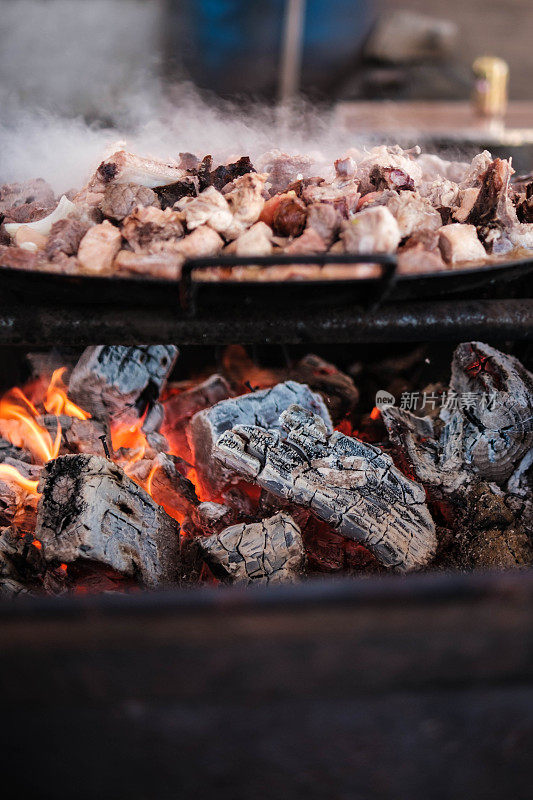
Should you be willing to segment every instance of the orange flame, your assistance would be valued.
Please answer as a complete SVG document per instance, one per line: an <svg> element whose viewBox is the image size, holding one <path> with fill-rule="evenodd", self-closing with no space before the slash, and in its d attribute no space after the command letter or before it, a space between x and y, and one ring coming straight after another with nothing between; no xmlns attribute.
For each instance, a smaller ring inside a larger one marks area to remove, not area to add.
<svg viewBox="0 0 533 800"><path fill-rule="evenodd" d="M63 415L78 418L76 419L86 420L92 416L79 407L68 398L65 387L62 380L63 374L67 371L65 367L55 370L50 381L43 404L47 412L56 416Z"/></svg>
<svg viewBox="0 0 533 800"><path fill-rule="evenodd" d="M375 406L372 410L370 414L371 419L373 420L377 420L381 417L381 413L379 408Z"/></svg>
<svg viewBox="0 0 533 800"><path fill-rule="evenodd" d="M28 492L32 494L38 494L37 489L39 481L29 479L22 475L14 466L7 464L0 464L0 480L7 480L16 483Z"/></svg>
<svg viewBox="0 0 533 800"><path fill-rule="evenodd" d="M46 428L38 424L34 417L39 414L33 405L20 390L14 390L2 398L0 402L0 433L13 444L30 451L37 461L43 463L58 456L61 442L61 428L59 421L54 441ZM22 400L31 412L32 416L28 410L13 400Z"/></svg>

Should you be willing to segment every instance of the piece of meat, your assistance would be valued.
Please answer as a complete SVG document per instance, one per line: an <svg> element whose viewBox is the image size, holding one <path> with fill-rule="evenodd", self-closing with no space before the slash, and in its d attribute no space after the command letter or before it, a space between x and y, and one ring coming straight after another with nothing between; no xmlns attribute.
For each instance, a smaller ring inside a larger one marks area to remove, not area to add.
<svg viewBox="0 0 533 800"><path fill-rule="evenodd" d="M53 259L60 253L70 256L76 255L81 241L91 226L91 223L85 218L77 214L71 214L70 216L53 224L45 246L45 253L48 258Z"/></svg>
<svg viewBox="0 0 533 800"><path fill-rule="evenodd" d="M42 255L37 252L31 252L27 250L12 246L6 246L0 245L0 266L26 270L37 270L42 263Z"/></svg>
<svg viewBox="0 0 533 800"><path fill-rule="evenodd" d="M474 261L482 259L486 259L486 253L482 244L477 235L476 229L474 225L456 223L444 226L439 231L439 246L443 257L447 264L452 265Z"/></svg>
<svg viewBox="0 0 533 800"><path fill-rule="evenodd" d="M305 190L311 187L315 187L320 186L326 183L325 179L323 177L315 176L313 177L302 178L290 184L286 189L286 193L290 193L292 192L301 199L303 199L303 194ZM274 196L273 198L283 196L283 193Z"/></svg>
<svg viewBox="0 0 533 800"><path fill-rule="evenodd" d="M457 184L464 179L466 173L470 166L467 162L451 161L442 158L434 154L421 153L417 158L417 162L422 171L422 181L427 184L441 180L452 182Z"/></svg>
<svg viewBox="0 0 533 800"><path fill-rule="evenodd" d="M306 204L323 203L331 203L335 208L345 219L349 218L350 214L356 210L360 197L360 193L358 189L358 185L354 180L350 180L341 186L339 185L323 183L319 185L311 185L305 188L302 192L302 198Z"/></svg>
<svg viewBox="0 0 533 800"><path fill-rule="evenodd" d="M154 188L174 183L186 176L185 170L175 164L168 164L162 161L146 158L120 150L101 163L96 172L96 178L103 188L110 183L131 183L150 188Z"/></svg>
<svg viewBox="0 0 533 800"><path fill-rule="evenodd" d="M349 156L339 159L334 162L334 166L336 174L336 178L341 181L350 180L354 177L356 170L356 162Z"/></svg>
<svg viewBox="0 0 533 800"><path fill-rule="evenodd" d="M236 238L247 228L258 221L265 202L263 195L266 175L254 172L246 174L235 179L232 184L232 189L224 195L233 216L233 220L229 228L224 231L224 236L228 239Z"/></svg>
<svg viewBox="0 0 533 800"><path fill-rule="evenodd" d="M305 203L296 197L287 197L278 204L274 212L272 222L272 227L275 233L284 236L296 237L301 235L305 227L307 219L307 209Z"/></svg>
<svg viewBox="0 0 533 800"><path fill-rule="evenodd" d="M289 245L285 247L284 252L288 254L297 255L313 254L325 252L327 249L327 243L314 228L306 228L303 233L292 241Z"/></svg>
<svg viewBox="0 0 533 800"><path fill-rule="evenodd" d="M40 201L35 201L28 203L19 205L6 209L5 214L5 223L20 223L25 224L40 220L46 217L53 211L57 204L54 200L49 204L44 204Z"/></svg>
<svg viewBox="0 0 533 800"><path fill-rule="evenodd" d="M200 163L200 160L195 154L187 152L180 152L179 155L180 159L179 164L180 168L192 172L197 170Z"/></svg>
<svg viewBox="0 0 533 800"><path fill-rule="evenodd" d="M159 204L162 209L171 208L180 200L185 197L197 197L199 189L199 179L195 176L191 176L163 187L157 187L155 191L159 200Z"/></svg>
<svg viewBox="0 0 533 800"><path fill-rule="evenodd" d="M265 201L261 213L258 220L264 222L271 227L273 226L273 220L274 214L281 201L290 197L294 197L296 193L293 192L289 193L283 193L274 196Z"/></svg>
<svg viewBox="0 0 533 800"><path fill-rule="evenodd" d="M415 190L415 184L413 179L407 171L394 167L386 167L376 165L371 170L369 174L369 182L376 191L380 191L389 189L397 191L404 190Z"/></svg>
<svg viewBox="0 0 533 800"><path fill-rule="evenodd" d="M180 240L176 247L176 252L181 255L184 259L208 257L216 254L222 249L224 242L217 232L208 226L204 225L197 228L191 233Z"/></svg>
<svg viewBox="0 0 533 800"><path fill-rule="evenodd" d="M159 207L158 197L155 192L151 189L141 185L130 183L113 183L105 188L104 194L99 206L104 216L108 217L116 221L121 221L132 212L138 206L142 207L151 206Z"/></svg>
<svg viewBox="0 0 533 800"><path fill-rule="evenodd" d="M120 231L107 220L89 229L80 242L77 258L81 267L85 270L92 273L98 273L110 270L114 260L120 248L122 236Z"/></svg>
<svg viewBox="0 0 533 800"><path fill-rule="evenodd" d="M344 221L341 226L340 238L344 246L345 252L358 254L381 253L394 253L402 237L396 220L387 207L379 206L363 209L348 221Z"/></svg>
<svg viewBox="0 0 533 800"><path fill-rule="evenodd" d="M402 191L398 193L394 192L387 201L386 205L397 221L401 238L409 236L419 229L437 230L442 224L441 215L431 204L427 199L421 197L418 193L410 191Z"/></svg>
<svg viewBox="0 0 533 800"><path fill-rule="evenodd" d="M432 206L438 209L439 207L451 208L457 205L458 196L460 191L458 184L445 178L439 177L432 181L421 185L420 190L420 195L428 200Z"/></svg>
<svg viewBox="0 0 533 800"><path fill-rule="evenodd" d="M113 267L115 271L146 275L158 278L172 279L176 280L180 277L183 258L180 254L168 253L148 254L124 250L120 250L116 256L113 263Z"/></svg>
<svg viewBox="0 0 533 800"><path fill-rule="evenodd" d="M152 253L160 253L170 250L174 250L184 231L181 214L168 208L163 211L152 206L138 207L129 216L124 219L122 226L122 235L135 252Z"/></svg>
<svg viewBox="0 0 533 800"><path fill-rule="evenodd" d="M414 158L412 152L403 150L397 146L382 146L373 147L368 154L358 163L354 179L359 182L359 190L363 195L377 188L369 176L374 173L374 180L378 179L378 173L373 171L379 167L379 174L386 177L386 183L391 183L381 188L417 188L422 180L422 169ZM420 153L419 148L416 154Z"/></svg>
<svg viewBox="0 0 533 800"><path fill-rule="evenodd" d="M265 154L258 161L258 169L262 172L268 173L267 182L267 189L270 196L285 191L292 182L301 178L309 175L313 162L308 156L300 155L291 156L278 150L273 150Z"/></svg>
<svg viewBox="0 0 533 800"><path fill-rule="evenodd" d="M452 215L454 220L461 223L466 222L477 200L480 190L479 188L474 187L460 190L457 200L458 202L458 207L454 210Z"/></svg>
<svg viewBox="0 0 533 800"><path fill-rule="evenodd" d="M502 251L500 239L506 240L505 232L518 222L516 212L509 194L510 179L513 172L510 161L497 158L488 165L488 169L481 175L481 187L476 200L467 218L467 222L476 226L479 238L484 242L489 252Z"/></svg>
<svg viewBox="0 0 533 800"><path fill-rule="evenodd" d="M519 198L517 202L516 209L518 220L523 223L533 223L533 182L529 182L526 186L523 194L519 195Z"/></svg>
<svg viewBox="0 0 533 800"><path fill-rule="evenodd" d="M11 240L11 238L6 230L4 225L0 223L0 245L2 246L6 245L6 246L10 244ZM2 219L2 215L0 213L0 219Z"/></svg>
<svg viewBox="0 0 533 800"><path fill-rule="evenodd" d="M13 209L19 206L36 203L45 208L53 206L55 198L52 188L42 179L35 179L19 183L5 184L0 187L0 213L4 213L9 209Z"/></svg>
<svg viewBox="0 0 533 800"><path fill-rule="evenodd" d="M207 225L219 233L223 233L230 228L233 222L233 215L226 198L213 186L209 186L194 198L185 197L175 205L182 213L189 231L203 225Z"/></svg>
<svg viewBox="0 0 533 800"><path fill-rule="evenodd" d="M337 236L340 226L342 220L341 215L334 205L327 203L312 203L307 208L307 213L306 228L315 230L329 247Z"/></svg>
<svg viewBox="0 0 533 800"><path fill-rule="evenodd" d="M480 184L482 175L484 174L492 161L492 157L489 151L486 150L481 153L475 155L471 163L467 168L459 184L462 189L474 187Z"/></svg>
<svg viewBox="0 0 533 800"><path fill-rule="evenodd" d="M238 256L258 256L269 255L272 251L272 231L270 227L263 222L259 221L229 244L224 251L225 254L234 254Z"/></svg>
<svg viewBox="0 0 533 800"><path fill-rule="evenodd" d="M510 241L515 247L519 247L527 249L533 249L533 223L518 223L510 229L509 234Z"/></svg>
<svg viewBox="0 0 533 800"><path fill-rule="evenodd" d="M398 250L398 274L404 274L425 273L447 269L442 257L439 247L439 234L434 230L424 230L422 229L414 232L406 241L404 245Z"/></svg>

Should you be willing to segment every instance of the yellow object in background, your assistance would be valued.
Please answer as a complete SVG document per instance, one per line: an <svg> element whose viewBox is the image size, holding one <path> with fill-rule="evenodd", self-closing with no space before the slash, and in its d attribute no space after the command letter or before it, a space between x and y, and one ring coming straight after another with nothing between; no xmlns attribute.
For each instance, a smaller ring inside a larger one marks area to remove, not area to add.
<svg viewBox="0 0 533 800"><path fill-rule="evenodd" d="M476 111L483 117L502 118L505 114L507 106L509 68L507 63L500 58L485 56L475 60L472 67L475 78L473 101Z"/></svg>

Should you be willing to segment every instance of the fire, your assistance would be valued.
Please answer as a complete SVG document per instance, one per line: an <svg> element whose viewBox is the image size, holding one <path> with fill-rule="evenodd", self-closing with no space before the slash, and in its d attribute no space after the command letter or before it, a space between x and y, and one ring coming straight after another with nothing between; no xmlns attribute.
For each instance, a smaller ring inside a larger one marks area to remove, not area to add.
<svg viewBox="0 0 533 800"><path fill-rule="evenodd" d="M142 429L144 418L142 418L130 426L115 423L111 429L111 440L113 449L115 452L122 448L131 451L128 458L128 463L124 469L127 473L129 468L139 461L144 458L147 447L146 437Z"/></svg>
<svg viewBox="0 0 533 800"><path fill-rule="evenodd" d="M22 475L14 466L7 464L0 464L0 480L4 480L13 482L17 484L27 491L32 494L37 494L38 480L31 480Z"/></svg>
<svg viewBox="0 0 533 800"><path fill-rule="evenodd" d="M68 398L62 378L67 368L63 367L54 371L46 392L46 396L43 402L44 407L49 414L69 416L82 420L86 420L90 418L90 414L79 407Z"/></svg>
<svg viewBox="0 0 533 800"><path fill-rule="evenodd" d="M370 414L371 419L375 421L376 420L377 420L381 417L381 413L379 408L375 406L372 410Z"/></svg>

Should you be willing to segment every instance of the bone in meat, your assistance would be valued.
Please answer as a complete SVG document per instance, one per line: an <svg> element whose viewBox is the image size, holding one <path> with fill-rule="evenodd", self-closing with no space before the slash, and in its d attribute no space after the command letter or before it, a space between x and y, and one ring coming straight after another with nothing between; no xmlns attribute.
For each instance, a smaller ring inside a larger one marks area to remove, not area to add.
<svg viewBox="0 0 533 800"><path fill-rule="evenodd" d="M237 425L258 425L270 429L278 427L281 412L295 402L312 412L318 414L323 421L328 431L332 430L329 414L321 396L311 391L308 386L291 380L273 387L222 401L208 409L199 412L192 418L188 432L188 436L196 467L203 483L210 489L216 492L226 484L231 483L234 476L222 467L213 457L216 442L222 434Z"/></svg>
<svg viewBox="0 0 533 800"><path fill-rule="evenodd" d="M69 397L82 406L96 418L106 420L117 416L119 421L124 423L136 421L148 405L156 401L172 369L178 354L178 349L174 345L132 346L94 346L86 349L72 372L69 383Z"/></svg>
<svg viewBox="0 0 533 800"><path fill-rule="evenodd" d="M196 542L206 561L215 575L225 582L250 584L276 584L296 581L304 563L304 550L300 530L291 517L282 512L272 517L255 523L234 525L210 537L198 537Z"/></svg>
<svg viewBox="0 0 533 800"><path fill-rule="evenodd" d="M94 177L90 183L95 188L104 189L109 183L127 183L141 185L150 189L174 183L187 175L185 170L173 164L165 164L164 162L146 158L121 150L102 162L98 168Z"/></svg>
<svg viewBox="0 0 533 800"><path fill-rule="evenodd" d="M406 571L427 565L433 557L436 549L435 527L426 505L424 489L395 468L391 459L377 448L337 432L329 435L323 420L298 406L292 406L281 415L280 423L288 434L284 442L280 433L255 426L238 425L218 438L214 455L226 466L277 495L309 508L321 519L333 526L338 533L362 543L386 566Z"/></svg>

